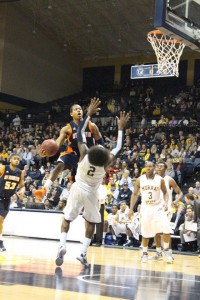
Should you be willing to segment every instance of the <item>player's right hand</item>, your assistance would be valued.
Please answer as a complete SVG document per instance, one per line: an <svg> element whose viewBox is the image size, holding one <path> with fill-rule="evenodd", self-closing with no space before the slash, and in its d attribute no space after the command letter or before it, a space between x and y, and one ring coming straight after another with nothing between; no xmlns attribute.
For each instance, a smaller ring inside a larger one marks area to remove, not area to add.
<svg viewBox="0 0 200 300"><path fill-rule="evenodd" d="M125 112L126 111L121 111L120 114L120 116L115 118L117 119L118 130L123 130L127 124L130 118L130 114Z"/></svg>
<svg viewBox="0 0 200 300"><path fill-rule="evenodd" d="M88 116L92 116L94 114L98 111L100 110L99 106L101 102L99 99L100 98L93 98L92 97L91 102L88 108L87 114Z"/></svg>
<svg viewBox="0 0 200 300"><path fill-rule="evenodd" d="M40 148L38 153L40 153L38 154L42 157L47 157L47 154L45 150Z"/></svg>

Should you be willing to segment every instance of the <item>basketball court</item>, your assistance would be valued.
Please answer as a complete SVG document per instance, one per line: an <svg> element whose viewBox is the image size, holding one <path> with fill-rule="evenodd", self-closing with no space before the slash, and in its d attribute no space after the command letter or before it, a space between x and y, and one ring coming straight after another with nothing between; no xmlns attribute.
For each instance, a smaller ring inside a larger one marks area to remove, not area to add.
<svg viewBox="0 0 200 300"><path fill-rule="evenodd" d="M84 268L76 259L81 247L81 243L67 243L67 252L63 266L59 269L55 264L55 258L57 253L58 241L12 237L6 237L5 240L7 251L0 253L0 291L1 299L7 298L11 300L36 299L54 299L58 300L65 299L85 299L89 300L102 299L160 299L186 299L195 300L199 299L200 291L200 259L198 256L180 255L174 255L175 259L175 264L167 264L162 261L155 262L150 260L145 264L140 262L140 250L120 249L101 247L89 247L88 260L90 264L90 268Z"/></svg>

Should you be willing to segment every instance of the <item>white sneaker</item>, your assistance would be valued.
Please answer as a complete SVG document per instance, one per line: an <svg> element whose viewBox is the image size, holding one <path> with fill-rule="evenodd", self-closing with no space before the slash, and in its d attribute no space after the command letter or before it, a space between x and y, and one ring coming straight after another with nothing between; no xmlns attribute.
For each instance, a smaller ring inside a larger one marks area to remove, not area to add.
<svg viewBox="0 0 200 300"><path fill-rule="evenodd" d="M172 256L172 251L168 249L164 250L163 249L163 253L165 257L165 261L169 264L172 264L174 262L174 258Z"/></svg>
<svg viewBox="0 0 200 300"><path fill-rule="evenodd" d="M147 263L148 261L148 253L144 252L143 253L141 259L142 264L143 263Z"/></svg>
<svg viewBox="0 0 200 300"><path fill-rule="evenodd" d="M89 264L87 260L86 254L84 254L86 255L82 254L79 256L75 258L81 262L81 265L82 263L85 267L89 267Z"/></svg>
<svg viewBox="0 0 200 300"><path fill-rule="evenodd" d="M151 256L149 256L149 260L154 260L158 261L159 260L163 260L163 257L162 252L156 252L156 254Z"/></svg>
<svg viewBox="0 0 200 300"><path fill-rule="evenodd" d="M57 257L55 262L57 266L61 266L62 265L64 260L64 256L66 253L66 248L64 246L60 246L58 250L58 252Z"/></svg>

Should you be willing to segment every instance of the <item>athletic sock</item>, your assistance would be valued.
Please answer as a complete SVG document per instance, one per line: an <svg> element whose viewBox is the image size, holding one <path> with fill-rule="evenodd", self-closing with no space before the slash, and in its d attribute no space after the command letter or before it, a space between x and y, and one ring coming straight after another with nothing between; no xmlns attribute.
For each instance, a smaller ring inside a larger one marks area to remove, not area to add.
<svg viewBox="0 0 200 300"><path fill-rule="evenodd" d="M87 252L87 250L91 242L91 238L84 237L82 248L81 253L85 255Z"/></svg>
<svg viewBox="0 0 200 300"><path fill-rule="evenodd" d="M165 243L164 241L163 245L164 243L164 250L169 249L169 243Z"/></svg>
<svg viewBox="0 0 200 300"><path fill-rule="evenodd" d="M60 246L64 246L65 247L66 246L67 234L66 232L62 232L60 238Z"/></svg>
<svg viewBox="0 0 200 300"><path fill-rule="evenodd" d="M142 249L143 253L147 253L148 249L148 247L143 247L142 245Z"/></svg>

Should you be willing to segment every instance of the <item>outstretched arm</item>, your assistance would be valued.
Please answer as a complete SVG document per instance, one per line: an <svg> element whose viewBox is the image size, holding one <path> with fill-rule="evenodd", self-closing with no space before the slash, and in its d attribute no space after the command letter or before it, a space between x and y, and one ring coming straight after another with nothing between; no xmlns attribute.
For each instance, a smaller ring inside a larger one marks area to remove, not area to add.
<svg viewBox="0 0 200 300"><path fill-rule="evenodd" d="M111 151L110 159L109 163L106 167L106 169L115 158L117 154L118 154L122 147L123 139L123 131L128 122L130 117L129 113L125 113L125 111L122 112L120 112L120 116L115 118L117 119L118 130L118 133L117 144L115 148Z"/></svg>
<svg viewBox="0 0 200 300"><path fill-rule="evenodd" d="M98 111L100 110L99 106L101 102L99 99L93 98L95 99L91 99L91 102L88 108L88 111L85 117L81 123L79 127L77 132L77 136L78 146L80 154L81 161L86 154L88 150L88 148L86 144L85 129L86 128L91 117L94 114Z"/></svg>

